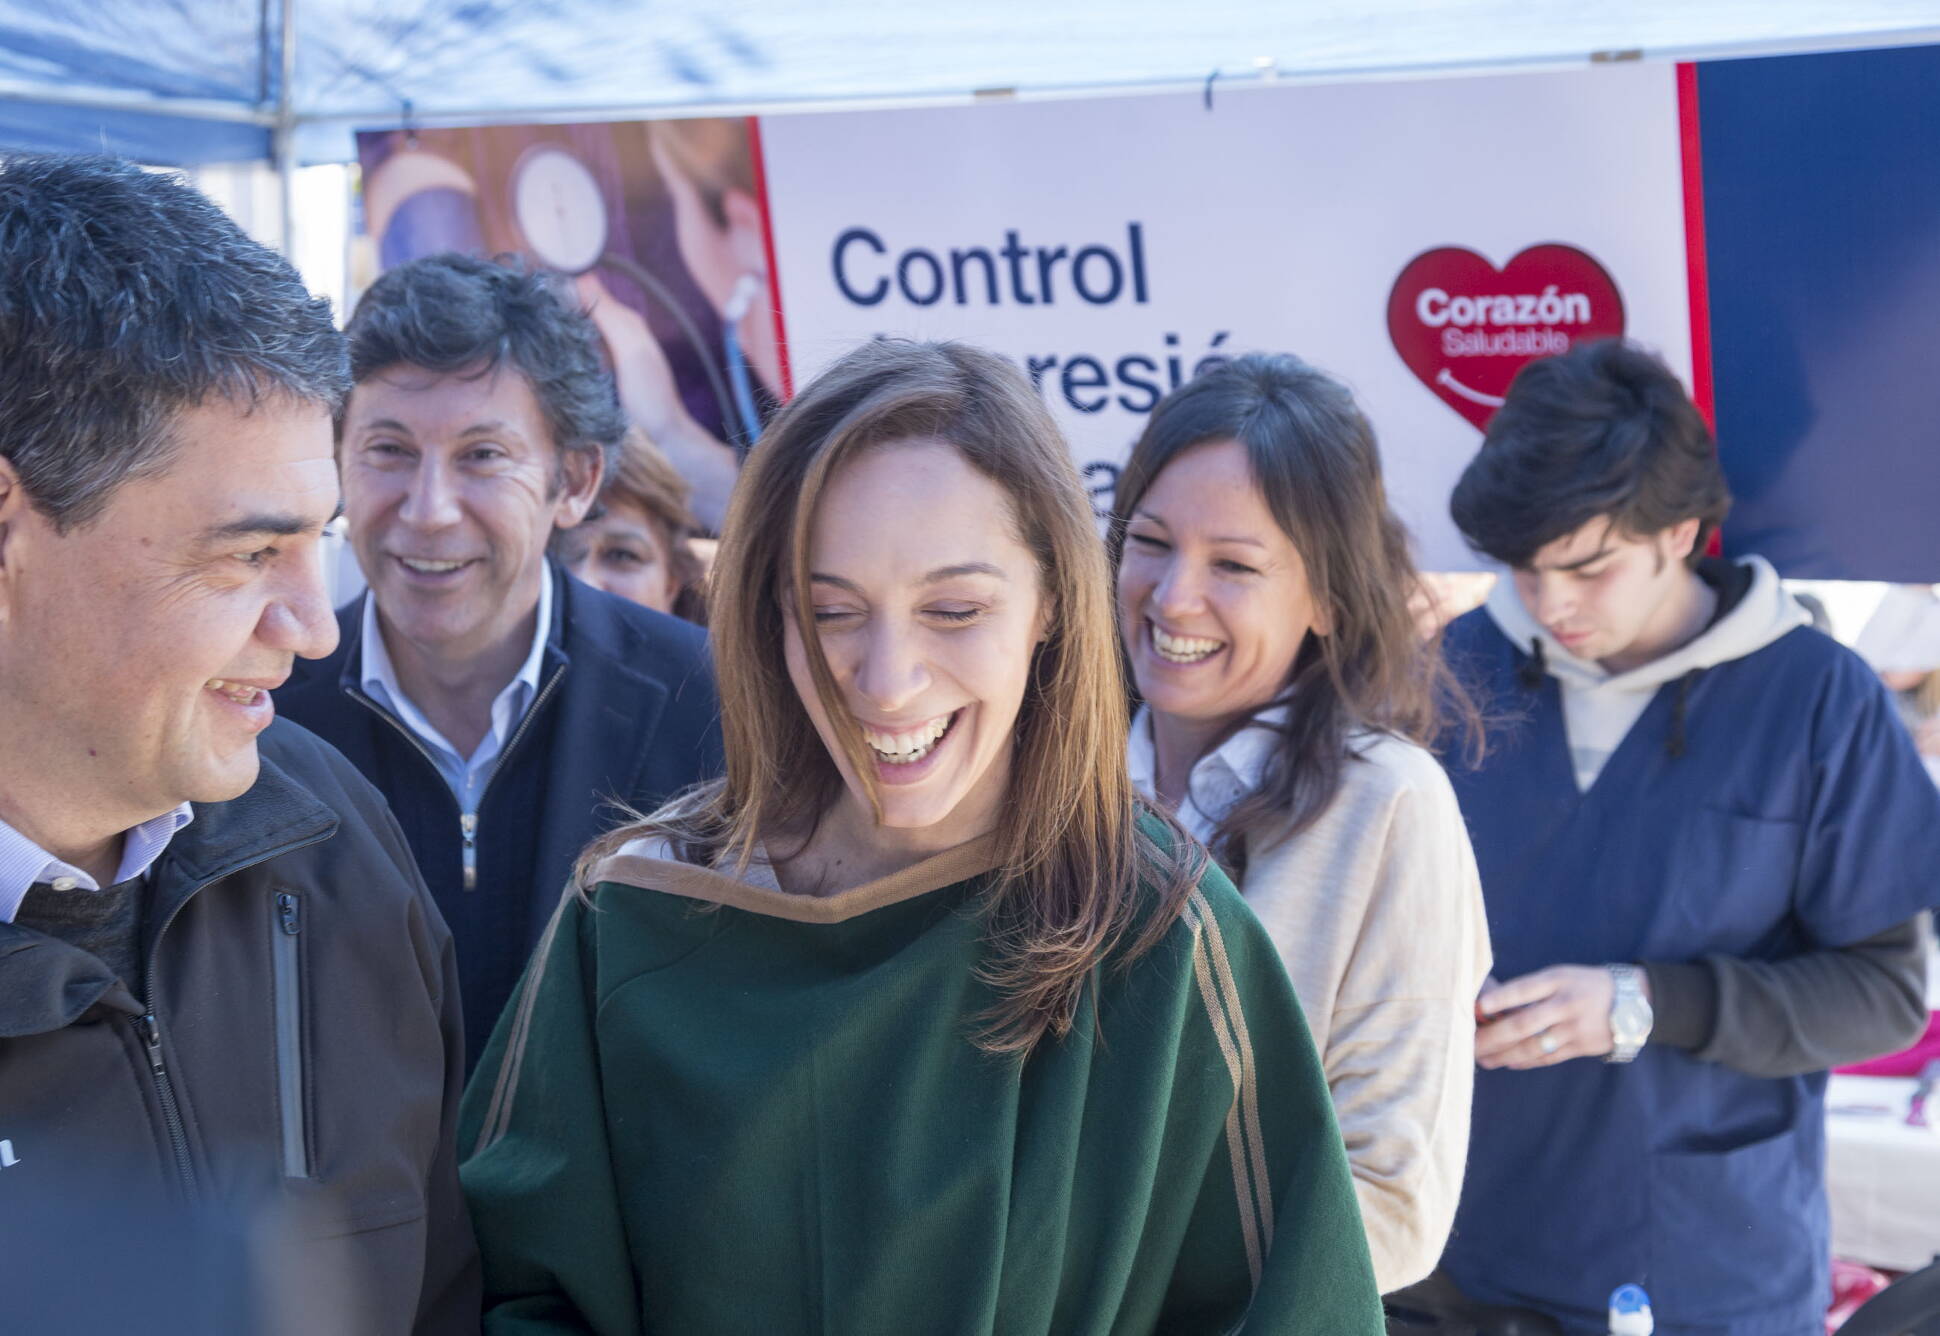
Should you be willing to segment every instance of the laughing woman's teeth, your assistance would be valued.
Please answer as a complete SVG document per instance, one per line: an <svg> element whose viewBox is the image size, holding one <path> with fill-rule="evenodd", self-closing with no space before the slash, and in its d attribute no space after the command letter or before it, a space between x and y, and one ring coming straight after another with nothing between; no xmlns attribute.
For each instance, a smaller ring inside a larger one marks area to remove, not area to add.
<svg viewBox="0 0 1940 1336"><path fill-rule="evenodd" d="M865 740L881 759L891 764L913 764L927 756L946 732L955 718L953 714L940 717L917 730L905 733L889 734L865 727L863 731Z"/></svg>
<svg viewBox="0 0 1940 1336"><path fill-rule="evenodd" d="M1212 655L1224 647L1224 642L1210 639L1171 636L1153 624L1151 630L1153 647L1162 659L1176 663L1191 663L1200 661Z"/></svg>
<svg viewBox="0 0 1940 1336"><path fill-rule="evenodd" d="M240 705L254 705L261 693L261 689L253 686L234 684L222 679L211 679L206 685L207 689L218 692Z"/></svg>

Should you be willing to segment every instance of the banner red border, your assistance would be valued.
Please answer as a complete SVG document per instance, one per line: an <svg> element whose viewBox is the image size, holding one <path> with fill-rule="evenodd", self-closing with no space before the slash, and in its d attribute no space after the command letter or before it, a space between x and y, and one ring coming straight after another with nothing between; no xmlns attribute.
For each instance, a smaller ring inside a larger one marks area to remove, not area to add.
<svg viewBox="0 0 1940 1336"><path fill-rule="evenodd" d="M1686 61L1677 65L1677 90L1681 148L1683 196L1693 375L1692 394L1697 407L1716 432L1713 380L1703 185L1702 143L1699 119L1698 66Z"/></svg>

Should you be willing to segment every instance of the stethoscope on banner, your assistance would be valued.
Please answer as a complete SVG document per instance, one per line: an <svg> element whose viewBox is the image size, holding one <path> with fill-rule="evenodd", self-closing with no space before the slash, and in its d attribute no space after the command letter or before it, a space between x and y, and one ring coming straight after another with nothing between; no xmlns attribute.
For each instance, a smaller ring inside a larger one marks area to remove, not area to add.
<svg viewBox="0 0 1940 1336"><path fill-rule="evenodd" d="M765 286L757 274L742 275L723 312L722 342L728 370L725 383L711 355L711 348L682 305L662 281L629 257L607 250L608 218L605 195L590 169L574 155L552 144L529 148L515 165L510 179L514 216L532 254L549 267L575 277L603 267L621 272L672 317L705 372L734 444L743 451L752 445L762 430L751 374L738 328Z"/></svg>

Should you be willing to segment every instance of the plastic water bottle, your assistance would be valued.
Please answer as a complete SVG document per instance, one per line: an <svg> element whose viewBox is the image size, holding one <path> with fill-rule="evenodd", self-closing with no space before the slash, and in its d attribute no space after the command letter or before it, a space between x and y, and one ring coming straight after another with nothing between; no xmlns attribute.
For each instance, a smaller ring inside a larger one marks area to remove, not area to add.
<svg viewBox="0 0 1940 1336"><path fill-rule="evenodd" d="M1609 1302L1608 1315L1610 1336L1654 1336L1654 1321L1649 1296L1639 1285L1627 1284L1614 1291Z"/></svg>

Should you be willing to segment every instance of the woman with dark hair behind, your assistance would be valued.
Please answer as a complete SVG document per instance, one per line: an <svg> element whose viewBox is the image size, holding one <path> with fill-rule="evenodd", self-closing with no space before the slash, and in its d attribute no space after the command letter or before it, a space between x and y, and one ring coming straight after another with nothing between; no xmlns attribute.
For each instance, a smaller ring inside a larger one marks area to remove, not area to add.
<svg viewBox="0 0 1940 1336"><path fill-rule="evenodd" d="M1123 767L1124 692L1102 545L1068 449L1028 381L1002 358L959 345L872 341L838 361L771 421L736 488L710 595L728 773L591 846L465 1101L463 1177L483 1248L489 1332L1225 1333L1376 1336L1383 1322L1327 1088L1285 971L1227 879L1169 822L1141 809Z"/></svg>
<svg viewBox="0 0 1940 1336"><path fill-rule="evenodd" d="M553 554L573 576L597 588L691 622L705 624L704 565L692 544L700 529L687 503L692 489L641 430L632 427L623 438L594 513L578 525L554 533Z"/></svg>
<svg viewBox="0 0 1940 1336"><path fill-rule="evenodd" d="M1451 713L1473 724L1473 712L1418 631L1408 602L1418 583L1405 529L1388 508L1373 432L1344 385L1290 356L1249 355L1208 371L1159 403L1117 486L1111 540L1124 648L1142 701L1127 751L1134 781L1210 847L1274 938L1319 1047L1348 1152L1379 1283L1387 1293L1432 1270L1453 1220L1467 1145L1476 995L1489 970L1487 934L1476 868L1451 786L1427 747Z"/></svg>

